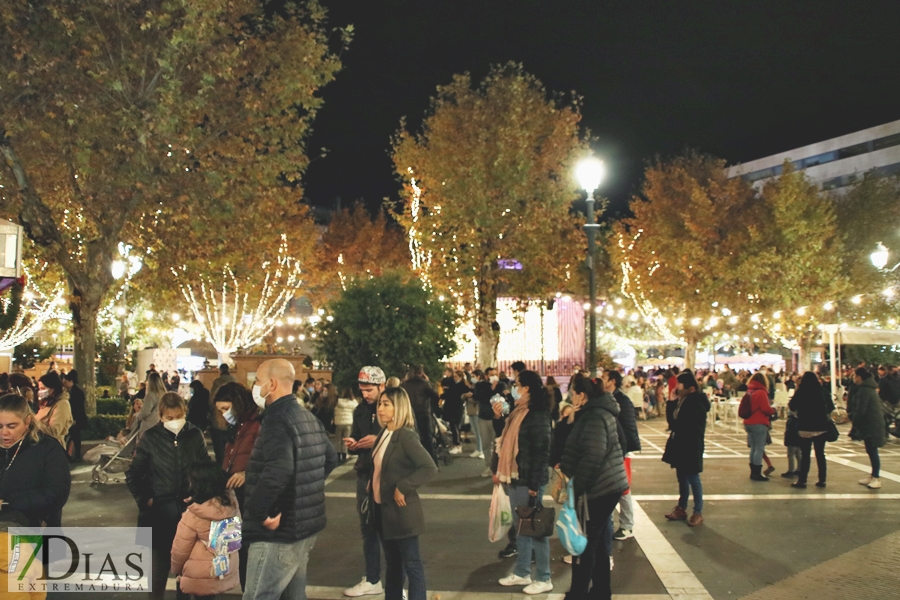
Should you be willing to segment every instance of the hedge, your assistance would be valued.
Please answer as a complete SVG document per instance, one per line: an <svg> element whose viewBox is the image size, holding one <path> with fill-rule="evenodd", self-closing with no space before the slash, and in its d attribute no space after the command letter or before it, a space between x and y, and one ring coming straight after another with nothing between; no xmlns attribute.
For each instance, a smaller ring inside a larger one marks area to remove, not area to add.
<svg viewBox="0 0 900 600"><path fill-rule="evenodd" d="M125 426L127 417L124 415L98 415L88 418L88 423L81 435L83 440L103 440L110 436L116 436Z"/></svg>
<svg viewBox="0 0 900 600"><path fill-rule="evenodd" d="M130 408L127 402L119 398L110 398L106 399L98 398L96 401L96 412L100 415L126 415Z"/></svg>

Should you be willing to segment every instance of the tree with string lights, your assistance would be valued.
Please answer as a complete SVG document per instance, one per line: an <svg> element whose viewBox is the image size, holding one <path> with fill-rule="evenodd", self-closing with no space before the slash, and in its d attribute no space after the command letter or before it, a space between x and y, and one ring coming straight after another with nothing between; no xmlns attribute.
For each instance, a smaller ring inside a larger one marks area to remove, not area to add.
<svg viewBox="0 0 900 600"><path fill-rule="evenodd" d="M498 299L501 294L525 301L543 301L567 286L584 257L584 237L570 208L577 195L572 176L575 160L588 153L586 141L579 135L579 98L549 97L541 82L514 63L493 67L485 79L474 89L469 74L455 76L449 84L440 86L418 134L407 131L404 123L393 141L394 168L404 184L403 209L397 220L407 229L413 268L425 284L450 299L473 326L479 342L478 361L483 366L495 365L500 333L496 325Z"/></svg>
<svg viewBox="0 0 900 600"><path fill-rule="evenodd" d="M324 9L314 0L286 4L277 12L254 0L178 0L161 4L135 0L82 2L6 0L0 4L0 140L0 189L4 216L17 218L44 258L65 270L74 337L75 366L81 374L90 405L93 394L97 316L114 282L110 269L119 242L127 242L166 265L172 252L201 248L216 258L258 240L261 228L286 227L301 217L299 180L309 162L304 146L321 100L320 90L340 68L339 56L329 48L331 32L326 26Z"/></svg>

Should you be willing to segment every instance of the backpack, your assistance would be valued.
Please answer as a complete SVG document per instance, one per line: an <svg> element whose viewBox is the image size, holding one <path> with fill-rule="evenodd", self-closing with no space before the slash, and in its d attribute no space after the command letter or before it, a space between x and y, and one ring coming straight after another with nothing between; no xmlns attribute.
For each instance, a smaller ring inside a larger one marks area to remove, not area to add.
<svg viewBox="0 0 900 600"><path fill-rule="evenodd" d="M212 563L213 567L213 575L218 578L224 578L230 571L230 565L229 554L238 551L242 544L242 523L240 517L232 517L227 519L210 522L209 540L206 547L214 554Z"/></svg>
<svg viewBox="0 0 900 600"><path fill-rule="evenodd" d="M743 419L747 419L753 414L752 405L752 394L748 391L742 398L738 410L738 416Z"/></svg>

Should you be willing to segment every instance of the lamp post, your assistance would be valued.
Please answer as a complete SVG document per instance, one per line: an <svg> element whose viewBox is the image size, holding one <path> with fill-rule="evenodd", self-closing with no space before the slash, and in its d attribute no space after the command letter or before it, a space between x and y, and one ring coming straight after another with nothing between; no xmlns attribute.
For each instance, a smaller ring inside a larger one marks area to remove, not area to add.
<svg viewBox="0 0 900 600"><path fill-rule="evenodd" d="M586 264L589 270L590 305L589 324L590 331L589 352L590 369L593 378L597 376L596 329L596 280L594 255L597 229L599 225L595 222L593 193L599 186L605 174L605 167L602 161L594 157L588 157L578 162L575 175L580 186L587 193L586 204L586 221L584 226L588 242L588 253Z"/></svg>
<svg viewBox="0 0 900 600"><path fill-rule="evenodd" d="M119 280L124 278L124 284L122 296L122 304L117 311L120 317L119 362L119 374L125 373L126 341L127 292L131 278L142 268L142 260L140 256L130 254L132 247L119 242L118 248L121 258L112 262L111 271L114 279Z"/></svg>
<svg viewBox="0 0 900 600"><path fill-rule="evenodd" d="M878 242L876 249L873 253L870 254L870 261L877 269L884 270L889 260L889 252L888 248L884 246L882 242ZM900 262L899 262L887 271L892 272L900 266Z"/></svg>

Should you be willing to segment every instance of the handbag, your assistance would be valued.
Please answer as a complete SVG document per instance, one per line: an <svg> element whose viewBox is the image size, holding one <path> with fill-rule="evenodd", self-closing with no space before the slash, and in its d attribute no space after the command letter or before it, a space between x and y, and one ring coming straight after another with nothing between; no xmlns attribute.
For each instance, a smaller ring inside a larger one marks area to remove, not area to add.
<svg viewBox="0 0 900 600"><path fill-rule="evenodd" d="M574 505L574 493L573 484L570 479L566 486L568 494L555 526L556 531L561 543L568 552L574 556L580 556L585 550L587 543L587 538L583 529Z"/></svg>
<svg viewBox="0 0 900 600"><path fill-rule="evenodd" d="M553 471L556 476L550 490L550 493L554 500L559 504L565 504L570 492L569 489L569 479L558 467L554 467Z"/></svg>
<svg viewBox="0 0 900 600"><path fill-rule="evenodd" d="M829 417L828 421L828 425L825 434L825 442L836 442L839 438L839 432L836 425Z"/></svg>
<svg viewBox="0 0 900 600"><path fill-rule="evenodd" d="M534 497L529 499L529 505L524 507L516 507L515 510L519 518L518 535L536 538L541 538L550 537L553 533L555 521L555 509L551 507L543 507L539 498Z"/></svg>

